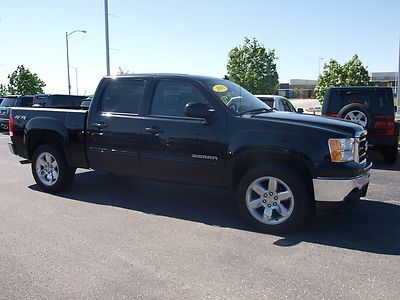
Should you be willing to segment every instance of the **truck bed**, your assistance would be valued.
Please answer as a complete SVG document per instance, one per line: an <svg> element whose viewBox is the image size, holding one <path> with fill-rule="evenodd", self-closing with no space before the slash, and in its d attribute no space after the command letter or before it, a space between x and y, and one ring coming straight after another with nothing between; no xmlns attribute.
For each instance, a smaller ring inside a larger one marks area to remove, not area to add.
<svg viewBox="0 0 400 300"><path fill-rule="evenodd" d="M45 134L45 131L50 129L57 134L62 141L66 151L68 162L75 167L88 167L86 156L86 144L85 133L87 114L87 110L74 109L38 108L13 108L11 114L13 119L14 133L12 139L16 148L17 154L29 160L32 154L29 149L32 143L36 143L40 142L40 135ZM34 134L36 130L39 134Z"/></svg>

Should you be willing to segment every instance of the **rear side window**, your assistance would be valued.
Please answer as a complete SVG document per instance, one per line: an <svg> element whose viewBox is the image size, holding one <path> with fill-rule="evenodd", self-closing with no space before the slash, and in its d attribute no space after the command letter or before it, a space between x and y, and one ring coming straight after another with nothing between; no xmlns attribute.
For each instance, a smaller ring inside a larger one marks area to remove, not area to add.
<svg viewBox="0 0 400 300"><path fill-rule="evenodd" d="M110 81L102 95L101 106L101 111L106 112L137 114L139 113L139 107L143 97L145 88L145 81L141 80L136 80L117 79Z"/></svg>
<svg viewBox="0 0 400 300"><path fill-rule="evenodd" d="M274 98L272 98L260 97L259 99L272 108L274 107Z"/></svg>
<svg viewBox="0 0 400 300"><path fill-rule="evenodd" d="M158 83L153 98L151 109L151 115L185 117L185 113L184 110L187 103L192 102L196 102L207 103L202 93L192 86L183 82L170 80L163 80Z"/></svg>
<svg viewBox="0 0 400 300"><path fill-rule="evenodd" d="M332 93L330 100L329 106L329 113L338 113L344 106L355 103L361 104L365 105L368 110L372 113L381 114L389 113L393 104L393 98L390 99L390 94L385 90L380 91L367 91L343 92L339 91Z"/></svg>

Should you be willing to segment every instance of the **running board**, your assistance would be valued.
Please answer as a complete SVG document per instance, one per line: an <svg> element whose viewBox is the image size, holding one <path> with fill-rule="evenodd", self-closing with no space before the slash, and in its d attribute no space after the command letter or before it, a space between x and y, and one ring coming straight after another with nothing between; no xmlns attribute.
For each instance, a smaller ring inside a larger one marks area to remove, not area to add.
<svg viewBox="0 0 400 300"><path fill-rule="evenodd" d="M28 160L22 160L21 159L20 164L25 165L25 164L29 164L31 162Z"/></svg>

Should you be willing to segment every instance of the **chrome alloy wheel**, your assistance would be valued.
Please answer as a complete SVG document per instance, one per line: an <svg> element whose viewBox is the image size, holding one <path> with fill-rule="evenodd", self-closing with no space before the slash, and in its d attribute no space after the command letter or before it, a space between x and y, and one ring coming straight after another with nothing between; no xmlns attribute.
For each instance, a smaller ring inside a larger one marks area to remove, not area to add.
<svg viewBox="0 0 400 300"><path fill-rule="evenodd" d="M36 173L41 182L45 185L50 186L54 185L58 179L59 177L59 167L57 162L53 155L47 152L42 152L38 157L36 161Z"/></svg>
<svg viewBox="0 0 400 300"><path fill-rule="evenodd" d="M253 217L260 222L269 225L277 225L287 220L293 212L294 206L294 197L292 192L287 184L281 180L277 178L269 176L265 176L257 179L252 182L247 189L246 196L246 206Z"/></svg>
<svg viewBox="0 0 400 300"><path fill-rule="evenodd" d="M354 111L351 111L345 115L344 119L352 121L364 127L365 128L368 120L366 115L361 111L357 110L352 110Z"/></svg>

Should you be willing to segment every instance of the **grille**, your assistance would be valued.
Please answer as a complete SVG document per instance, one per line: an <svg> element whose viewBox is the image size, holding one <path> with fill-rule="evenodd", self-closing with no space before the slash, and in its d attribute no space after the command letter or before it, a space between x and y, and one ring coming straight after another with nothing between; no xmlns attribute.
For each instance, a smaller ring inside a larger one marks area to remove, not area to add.
<svg viewBox="0 0 400 300"><path fill-rule="evenodd" d="M368 148L366 136L367 134L368 133L364 132L360 135L358 142L359 146L358 148L359 152L359 162L362 163L366 160L367 156L367 148Z"/></svg>

